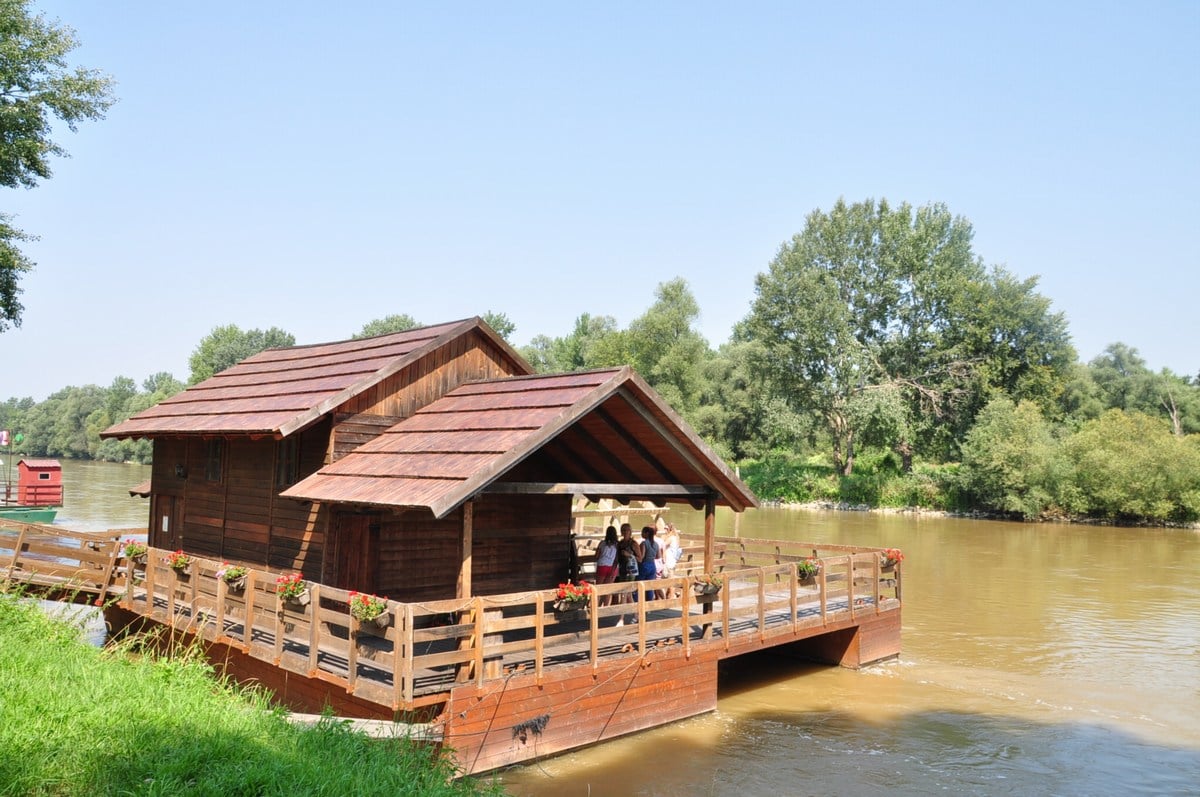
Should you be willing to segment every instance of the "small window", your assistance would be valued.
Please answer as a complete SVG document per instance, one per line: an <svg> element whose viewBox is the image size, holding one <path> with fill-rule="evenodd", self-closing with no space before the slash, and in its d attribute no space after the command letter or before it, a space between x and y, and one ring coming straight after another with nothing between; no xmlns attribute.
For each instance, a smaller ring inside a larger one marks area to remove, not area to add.
<svg viewBox="0 0 1200 797"><path fill-rule="evenodd" d="M38 480L50 480L51 474L47 472L43 472L38 474Z"/></svg>
<svg viewBox="0 0 1200 797"><path fill-rule="evenodd" d="M277 442L276 451L275 486L284 487L294 484L298 479L299 469L299 436L294 436Z"/></svg>
<svg viewBox="0 0 1200 797"><path fill-rule="evenodd" d="M206 441L205 475L206 480L212 482L222 482L223 455L223 445L224 441L221 439L214 439Z"/></svg>

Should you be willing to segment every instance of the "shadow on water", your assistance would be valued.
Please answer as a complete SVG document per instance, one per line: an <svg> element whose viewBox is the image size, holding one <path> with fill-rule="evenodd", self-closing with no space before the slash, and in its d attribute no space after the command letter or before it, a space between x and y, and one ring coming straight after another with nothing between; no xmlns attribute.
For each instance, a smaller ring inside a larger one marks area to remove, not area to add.
<svg viewBox="0 0 1200 797"><path fill-rule="evenodd" d="M951 709L904 710L889 701L896 679L868 670L857 673L765 652L731 659L720 664L720 705L730 708L504 772L501 779L512 795L726 795L753 796L850 794L967 795L1021 794L1066 795L1195 794L1200 750L1151 743L1113 725L1064 717L1061 723ZM864 691L880 702L874 708L858 700ZM786 710L779 707L803 702L806 708Z"/></svg>
<svg viewBox="0 0 1200 797"><path fill-rule="evenodd" d="M1200 751L1149 744L1117 729L1088 723L1045 723L951 711L922 712L878 722L840 711L806 712L768 711L733 718L717 713L607 744L610 755L568 755L505 772L502 779L512 795L727 795L754 796L888 793L902 795L981 795L1012 794L1066 795L1195 794ZM707 744L698 730L710 730Z"/></svg>

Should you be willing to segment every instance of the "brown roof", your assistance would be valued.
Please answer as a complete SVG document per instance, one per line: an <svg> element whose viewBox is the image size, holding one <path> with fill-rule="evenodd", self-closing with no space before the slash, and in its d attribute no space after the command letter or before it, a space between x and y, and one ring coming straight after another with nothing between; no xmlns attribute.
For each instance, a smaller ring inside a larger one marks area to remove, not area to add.
<svg viewBox="0 0 1200 797"><path fill-rule="evenodd" d="M150 496L151 492L151 480L148 479L140 483L129 489L129 493L131 497L140 497L145 498Z"/></svg>
<svg viewBox="0 0 1200 797"><path fill-rule="evenodd" d="M703 500L708 494L738 510L757 505L756 498L674 411L629 367L580 373L506 378L461 385L351 453L281 493L287 498L390 507L427 507L439 518L483 490L504 491L504 483L576 485L587 495L617 485L631 497L647 496L665 500Z"/></svg>
<svg viewBox="0 0 1200 797"><path fill-rule="evenodd" d="M521 357L478 317L470 319L357 340L265 350L102 432L101 437L153 437L157 435L201 434L271 434L282 437L304 428L348 400L380 382L427 353L476 328L527 370L531 370Z"/></svg>

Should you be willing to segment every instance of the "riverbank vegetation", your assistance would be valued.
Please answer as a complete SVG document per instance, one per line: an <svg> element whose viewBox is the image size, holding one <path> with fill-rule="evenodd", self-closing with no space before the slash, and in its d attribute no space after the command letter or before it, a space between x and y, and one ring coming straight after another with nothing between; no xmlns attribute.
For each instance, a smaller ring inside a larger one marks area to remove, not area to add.
<svg viewBox="0 0 1200 797"><path fill-rule="evenodd" d="M260 695L216 677L200 655L184 650L173 656L132 655L128 646L102 650L80 641L79 628L47 617L34 604L0 592L0 786L0 795L220 795L226 797L241 795L453 795L501 794L497 786L467 779L451 782L451 765L429 748L398 739L372 740L329 718L309 729L292 725Z"/></svg>
<svg viewBox="0 0 1200 797"><path fill-rule="evenodd" d="M520 351L541 373L631 364L724 458L738 465L749 486L763 499L975 510L1019 518L1080 517L1126 523L1193 523L1200 517L1200 383L1193 377L1151 370L1133 347L1118 341L1087 363L1078 362L1066 320L1037 289L1037 281L985 263L972 249L972 224L937 203L918 208L869 200L851 205L839 199L829 211L816 210L755 281L755 300L729 340L714 349L695 329L701 311L684 279L660 284L647 310L622 329L613 317L583 312L566 336L535 335ZM22 454L149 462L149 442L100 440L99 431L173 394L185 385L161 372L138 384L123 375L108 386L67 387L42 402L13 398L0 405L0 426L23 433ZM267 346L291 343L290 333L224 326L203 339L191 355L191 384ZM404 313L365 323L355 337L406 329L421 323ZM485 313L484 317L507 338L516 330L504 313Z"/></svg>

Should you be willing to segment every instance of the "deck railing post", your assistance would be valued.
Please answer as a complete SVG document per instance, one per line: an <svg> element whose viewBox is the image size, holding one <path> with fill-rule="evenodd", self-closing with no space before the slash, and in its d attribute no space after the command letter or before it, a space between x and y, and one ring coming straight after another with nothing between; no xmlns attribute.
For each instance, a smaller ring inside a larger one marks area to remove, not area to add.
<svg viewBox="0 0 1200 797"><path fill-rule="evenodd" d="M855 618L854 602L855 598L854 588L855 572L855 555L851 554L847 557L848 563L847 594L847 603L851 621Z"/></svg>
<svg viewBox="0 0 1200 797"><path fill-rule="evenodd" d="M796 563L791 563L789 568L790 606L791 621L793 634L798 633L798 590L799 584L798 567Z"/></svg>
<svg viewBox="0 0 1200 797"><path fill-rule="evenodd" d="M680 593L682 628L681 629L681 642L683 646L685 658L690 658L691 653L690 634L691 629L690 624L691 592L687 578L681 578L681 584Z"/></svg>
<svg viewBox="0 0 1200 797"><path fill-rule="evenodd" d="M723 581L719 594L721 596L723 621L722 634L726 652L730 649L731 626L730 605L730 595L732 588L732 574L727 573Z"/></svg>
<svg viewBox="0 0 1200 797"><path fill-rule="evenodd" d="M484 636L486 619L484 613L482 597L476 596L472 602L475 622L474 635L474 660L473 665L475 670L476 684L481 687L484 679Z"/></svg>
<svg viewBox="0 0 1200 797"><path fill-rule="evenodd" d="M319 668L320 617L321 609L320 583L312 582L309 587L311 600L309 606L311 613L309 620L309 665L308 674L311 676L317 672Z"/></svg>
<svg viewBox="0 0 1200 797"><path fill-rule="evenodd" d="M599 633L598 616L598 597L594 588L589 595L589 627L590 645L589 656L593 666L593 672L598 668L598 637Z"/></svg>
<svg viewBox="0 0 1200 797"><path fill-rule="evenodd" d="M255 569L250 569L247 574L245 587L243 593L244 598L243 625L243 635L241 647L244 652L249 652L253 638L252 630L255 618L256 573Z"/></svg>
<svg viewBox="0 0 1200 797"><path fill-rule="evenodd" d="M766 578L765 568L759 568L758 573L757 596L757 621L760 643L765 642L765 628Z"/></svg>
<svg viewBox="0 0 1200 797"><path fill-rule="evenodd" d="M404 659L402 668L404 688L404 700L406 705L411 705L414 695L415 670L414 666L415 646L415 628L414 609L412 604L408 602L405 606L404 617L405 628L404 641Z"/></svg>
<svg viewBox="0 0 1200 797"><path fill-rule="evenodd" d="M535 660L535 678L538 686L542 684L544 661L544 621L545 617L544 602L541 595L535 596L535 612L534 616L535 628L534 650Z"/></svg>

